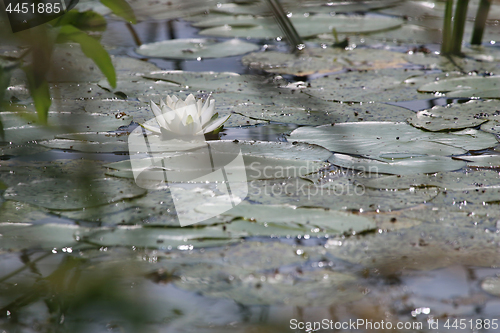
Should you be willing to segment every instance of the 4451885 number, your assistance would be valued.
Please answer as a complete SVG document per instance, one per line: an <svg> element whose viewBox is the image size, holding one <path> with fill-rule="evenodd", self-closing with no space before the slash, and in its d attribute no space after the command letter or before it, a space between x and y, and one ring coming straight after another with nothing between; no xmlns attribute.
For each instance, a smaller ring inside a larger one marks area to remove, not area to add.
<svg viewBox="0 0 500 333"><path fill-rule="evenodd" d="M11 13L21 13L25 14L29 13L48 14L57 14L61 12L62 8L60 2L52 3L51 2L43 3L41 2L36 4L26 2L28 3L17 3L14 7L10 2L6 8L6 12Z"/></svg>
<svg viewBox="0 0 500 333"><path fill-rule="evenodd" d="M481 329L488 330L490 329L495 330L499 328L499 324L498 319L478 319L474 320L472 319L468 320L464 319L447 319L444 325L445 328L450 329L464 329L479 330Z"/></svg>

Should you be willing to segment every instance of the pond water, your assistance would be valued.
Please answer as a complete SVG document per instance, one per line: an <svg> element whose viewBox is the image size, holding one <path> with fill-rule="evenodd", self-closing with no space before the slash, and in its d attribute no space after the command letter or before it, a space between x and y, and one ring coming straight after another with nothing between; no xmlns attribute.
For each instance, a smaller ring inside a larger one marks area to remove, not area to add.
<svg viewBox="0 0 500 333"><path fill-rule="evenodd" d="M130 2L140 21L132 26L112 15L96 1L81 1L107 16L108 24L100 40L113 57L119 83L114 90L76 44L56 47L51 90L53 99L49 121L56 126L47 130L9 111L1 115L7 138L0 147L0 328L5 332L126 332L355 332L500 332L500 104L497 86L500 52L494 42L499 35L497 3L492 10L482 49L464 43L464 57L442 57L438 54L444 4L415 1L378 1L358 3L283 2L307 44L306 53L290 55L286 44L279 35L271 19L230 14L261 13L263 2L195 3L184 8L180 1ZM153 167L149 160L162 153L163 172L206 172L203 165L181 163L175 157L198 153L199 146L179 149L151 139L149 150L130 155L134 130L154 117L149 103L172 94L184 99L191 93L197 98L214 98L219 117L230 115L217 140L208 141L211 161L240 149L246 180L140 184L136 169ZM30 112L34 110L21 75L14 75L7 96ZM213 50L208 40L161 48L153 43L207 37L217 39ZM184 58L200 51L200 60L169 59L177 47ZM346 49L330 47L336 41L331 26L335 28L339 39L350 38ZM136 41L165 57L146 56ZM232 201L243 183L245 191L238 206ZM223 46L234 37L239 37L236 47ZM247 49L243 54L233 56L234 49ZM231 207L223 194L230 192ZM469 21L465 38L472 32ZM479 1L471 1L475 12Z"/></svg>

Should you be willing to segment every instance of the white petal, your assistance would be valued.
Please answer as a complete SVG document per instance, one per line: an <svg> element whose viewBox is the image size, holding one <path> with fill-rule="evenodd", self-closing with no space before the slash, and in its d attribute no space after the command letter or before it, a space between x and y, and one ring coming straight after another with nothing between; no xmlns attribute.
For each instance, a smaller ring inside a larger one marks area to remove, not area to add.
<svg viewBox="0 0 500 333"><path fill-rule="evenodd" d="M150 105L153 112L160 127L167 127L167 124L162 115L162 112L160 108L152 101L150 101Z"/></svg>
<svg viewBox="0 0 500 333"><path fill-rule="evenodd" d="M166 101L168 106L172 109L176 106L175 105L178 100L178 99L175 95L171 96L173 97L167 96Z"/></svg>
<svg viewBox="0 0 500 333"><path fill-rule="evenodd" d="M231 115L227 115L227 116L222 117L209 124L208 125L208 126L203 129L203 133L209 133L215 130L221 126L230 116Z"/></svg>
<svg viewBox="0 0 500 333"><path fill-rule="evenodd" d="M197 113L198 117L200 117L202 113L202 100L200 99L196 101Z"/></svg>
<svg viewBox="0 0 500 333"><path fill-rule="evenodd" d="M185 100L185 104L186 106L192 104L196 104L196 100L193 94L190 94Z"/></svg>
<svg viewBox="0 0 500 333"><path fill-rule="evenodd" d="M155 127L146 125L145 124L141 124L140 126L156 134L161 134L161 131L159 127Z"/></svg>
<svg viewBox="0 0 500 333"><path fill-rule="evenodd" d="M214 113L215 107L215 102L214 100L210 100L210 103L206 109L202 112L201 117L201 123L204 125L208 123L212 117ZM207 105L207 102L204 104Z"/></svg>

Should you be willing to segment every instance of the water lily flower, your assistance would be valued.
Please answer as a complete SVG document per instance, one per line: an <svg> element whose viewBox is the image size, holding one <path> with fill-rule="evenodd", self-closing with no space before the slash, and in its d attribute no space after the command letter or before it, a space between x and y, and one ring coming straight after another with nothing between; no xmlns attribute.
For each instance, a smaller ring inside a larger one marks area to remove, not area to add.
<svg viewBox="0 0 500 333"><path fill-rule="evenodd" d="M180 99L175 96L166 96L166 103L160 99L160 106L150 101L151 108L156 117L159 127L155 127L147 125L141 125L146 129L156 134L161 134L162 138L169 139L179 137L192 137L213 132L221 128L224 122L228 119L230 115L219 118L217 113L214 114L215 108L215 100L209 98L203 103L202 99L197 99L191 94L184 100Z"/></svg>

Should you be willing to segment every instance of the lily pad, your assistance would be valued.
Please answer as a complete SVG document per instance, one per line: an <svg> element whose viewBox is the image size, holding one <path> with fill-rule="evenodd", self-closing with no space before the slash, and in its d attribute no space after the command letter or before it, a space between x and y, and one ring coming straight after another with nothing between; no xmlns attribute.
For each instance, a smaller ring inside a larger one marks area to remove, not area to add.
<svg viewBox="0 0 500 333"><path fill-rule="evenodd" d="M3 250L18 251L24 249L39 249L46 250L61 251L62 248L72 248L78 245L77 239L84 233L89 231L89 229L80 227L76 225L62 224L54 224L48 223L46 224L32 225L28 223L0 223L0 232L1 236L0 248Z"/></svg>
<svg viewBox="0 0 500 333"><path fill-rule="evenodd" d="M467 162L467 166L471 167L488 168L500 168L500 155L477 155L473 156L468 156L458 157L461 159Z"/></svg>
<svg viewBox="0 0 500 333"><path fill-rule="evenodd" d="M424 92L441 92L446 93L451 92L452 97L467 97L490 98L500 97L498 93L490 93L496 89L491 87L500 86L500 76L488 76L484 77L476 76L466 76L464 77L459 77L436 81L424 85L418 88L419 91Z"/></svg>
<svg viewBox="0 0 500 333"><path fill-rule="evenodd" d="M13 223L31 223L35 221L52 218L54 217L50 216L48 210L25 203L21 202L13 201L8 200L0 205L0 223L8 222Z"/></svg>
<svg viewBox="0 0 500 333"><path fill-rule="evenodd" d="M256 53L252 53L243 57L242 63L253 68L263 70L267 72L303 76L319 73L331 73L340 71L347 68L354 70L373 70L377 69L401 67L408 63L404 58L404 54L384 50L370 49L356 49L349 51L330 48L307 48L305 52L297 56L293 54L272 51Z"/></svg>
<svg viewBox="0 0 500 333"><path fill-rule="evenodd" d="M220 43L214 40L206 39L176 39L141 45L136 51L139 54L150 57L155 57L177 59L219 58L239 55L258 50L259 46L255 44L242 41L238 39L234 39Z"/></svg>
<svg viewBox="0 0 500 333"><path fill-rule="evenodd" d="M303 265L309 260L322 258L319 251L312 247L298 247L276 242L253 242L249 241L220 249L206 249L202 256L196 251L186 251L174 253L175 257L159 262L162 271L174 271L179 278L173 282L179 288L195 291L207 296L235 299L240 303L248 305L263 304L277 304L301 306L325 306L331 304L351 301L363 297L363 289L360 290L355 277L348 273L343 273L330 270L307 268Z"/></svg>
<svg viewBox="0 0 500 333"><path fill-rule="evenodd" d="M319 232L326 233L334 233L341 234L347 232L360 232L364 230L375 228L375 223L371 220L365 217L340 211L310 208L298 208L294 206L284 205L266 205L244 204L243 203L220 215L238 217L254 222L247 225L242 225L247 227L250 235L257 235L252 230L252 225L256 224L266 227L274 227L271 233L278 236L282 235L279 230L280 226L299 229L303 235L305 232L313 235ZM217 206L209 205L203 205L196 208L196 210L204 212L215 212L219 211ZM234 222L227 226L229 230L233 230Z"/></svg>
<svg viewBox="0 0 500 333"><path fill-rule="evenodd" d="M357 179L356 182L362 184L367 187L382 189L405 189L423 187L438 187L444 190L473 190L485 187L500 187L500 177L498 172L490 171L479 171L475 172L441 172L433 174L418 174L398 176L390 176L367 179ZM470 156L465 157L469 158Z"/></svg>
<svg viewBox="0 0 500 333"><path fill-rule="evenodd" d="M339 33L366 33L391 29L399 26L404 23L401 19L395 18L368 16L355 16L337 15L333 16L321 14L305 16L292 16L291 21L300 36L305 37L313 36L322 33L330 32L333 28ZM267 39L271 39L283 35L280 29L273 18L246 16L240 16L231 16L223 20L220 18L201 20L193 25L197 27L207 28L200 31L200 35L204 35L224 37L258 38Z"/></svg>
<svg viewBox="0 0 500 333"><path fill-rule="evenodd" d="M96 232L89 233L84 240L98 246L129 247L169 250L174 249L185 250L189 250L195 247L200 248L224 245L236 241L229 233L224 231L221 227L208 227L191 229L187 233L185 228L148 228L140 226L118 226L114 228L104 228Z"/></svg>
<svg viewBox="0 0 500 333"><path fill-rule="evenodd" d="M496 101L470 101L466 103L455 103L444 107L440 106L436 106L431 109L417 112L417 114L407 119L409 123L418 128L422 128L429 131L436 131L461 129L478 126L490 120L500 120L500 112L492 111L500 108L500 102Z"/></svg>
<svg viewBox="0 0 500 333"><path fill-rule="evenodd" d="M481 125L480 129L486 132L496 134L497 136L500 135L500 121L496 120L498 121L490 121L485 123ZM497 115L498 111L495 111L494 115Z"/></svg>
<svg viewBox="0 0 500 333"><path fill-rule="evenodd" d="M358 123L344 123L314 127L301 127L291 132L290 141L306 142L320 145L332 151L347 154L355 154L378 159L382 154L393 153L411 153L423 155L438 155L443 156L464 154L464 150L476 150L488 148L496 145L497 141L493 135L471 129L460 132L446 133L430 133L419 130L405 123L385 122L362 122Z"/></svg>
<svg viewBox="0 0 500 333"><path fill-rule="evenodd" d="M48 179L33 181L29 183L20 183L15 186L8 189L4 194L5 199L24 202L49 209L58 210L72 210L105 204L121 200L127 198L132 198L142 195L147 192L129 181L120 179L105 178L92 181L84 186L79 186L78 182L64 179Z"/></svg>
<svg viewBox="0 0 500 333"><path fill-rule="evenodd" d="M303 93L329 101L348 102L362 102L363 104L377 102L395 102L409 100L415 100L429 97L430 96L416 92L411 83L407 83L406 80L411 73L413 77L422 75L423 71L407 71L399 69L388 68L369 71L350 71L346 73L339 73L311 80L307 88L301 89ZM365 108L371 108L373 105L365 105Z"/></svg>
<svg viewBox="0 0 500 333"><path fill-rule="evenodd" d="M90 114L86 114L66 112L49 112L48 117L48 122L49 126L44 126L39 123L36 114L29 112L2 112L2 118L5 134L5 140L10 142L21 143L36 140L52 139L55 135L59 134L75 132L90 131L94 132L116 130L121 126L128 125L131 121L130 117L116 117L112 115Z"/></svg>
<svg viewBox="0 0 500 333"><path fill-rule="evenodd" d="M406 269L429 270L456 265L466 265L488 267L500 264L500 258L494 254L497 253L496 244L498 240L498 235L494 233L486 233L482 230L471 228L459 228L455 226L436 226L425 223L402 231L377 235L368 235L362 239L348 239L344 240L332 239L326 245L327 252L333 256L366 267L373 267L386 274L394 274Z"/></svg>
<svg viewBox="0 0 500 333"><path fill-rule="evenodd" d="M236 149L242 152L248 180L257 179L296 177L315 172L329 165L324 162L332 154L327 150L318 146L299 143L295 144L282 142L237 141L210 141L208 143L213 154L221 154L221 156ZM213 171L211 165L203 166L191 161L199 161L201 152L194 151L185 153L181 152L155 155L154 159L162 159L165 166L170 170L186 172L201 172L208 175ZM138 172L151 166L151 157L134 159L133 167L129 160L112 163L105 166L116 170L128 172L119 174L111 173L116 176L134 178L132 171ZM169 148L168 143L164 141L165 149ZM174 147L173 151L179 150ZM208 181L208 178L203 180Z"/></svg>
<svg viewBox="0 0 500 333"><path fill-rule="evenodd" d="M451 207L457 207L457 209L467 206L478 207L488 205L492 205L498 208L500 201L500 187L485 187L481 188L462 190L456 190L441 191L432 201L432 203L438 206L444 205L448 205Z"/></svg>
<svg viewBox="0 0 500 333"><path fill-rule="evenodd" d="M386 212L415 206L429 201L437 195L438 191L435 189L423 189L395 191L387 191L373 190L360 185L353 184L350 182L338 184L332 183L321 184L317 181L313 182L309 180L297 178L285 180L255 180L250 183L248 197L247 201L271 205L282 204L287 204L301 207L319 207L337 210L360 212Z"/></svg>
<svg viewBox="0 0 500 333"><path fill-rule="evenodd" d="M335 153L329 160L330 163L344 168L366 172L370 174L386 174L409 175L419 173L432 173L440 171L450 171L459 170L467 165L461 161L460 161L441 156L411 156L404 158L400 158L389 161L376 160L350 156L348 155Z"/></svg>

